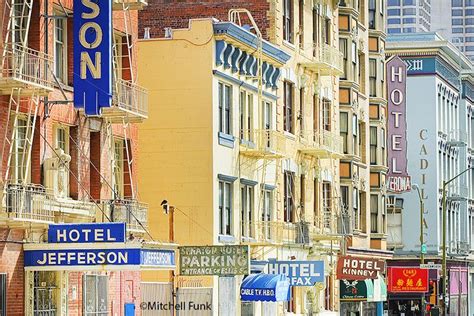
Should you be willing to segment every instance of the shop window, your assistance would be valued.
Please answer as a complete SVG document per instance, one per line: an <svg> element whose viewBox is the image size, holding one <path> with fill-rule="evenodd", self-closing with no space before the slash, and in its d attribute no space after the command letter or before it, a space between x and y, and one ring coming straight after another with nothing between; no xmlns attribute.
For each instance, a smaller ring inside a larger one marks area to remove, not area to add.
<svg viewBox="0 0 474 316"><path fill-rule="evenodd" d="M294 192L295 188L294 183L294 173L289 171L285 171L284 176L284 221L287 222L295 222L295 207Z"/></svg>
<svg viewBox="0 0 474 316"><path fill-rule="evenodd" d="M7 274L5 273L0 273L0 316L6 316L6 297L7 293L6 292Z"/></svg>
<svg viewBox="0 0 474 316"><path fill-rule="evenodd" d="M219 181L219 233L222 235L228 235L228 236L232 235L231 227L232 219L232 208L233 204L232 193L232 187L233 183L225 181Z"/></svg>
<svg viewBox="0 0 474 316"><path fill-rule="evenodd" d="M42 271L34 271L33 274L34 281L33 284L34 287L33 292L33 315L57 315L58 289L57 275L56 272Z"/></svg>
<svg viewBox="0 0 474 316"><path fill-rule="evenodd" d="M83 280L83 300L84 316L105 316L109 315L108 306L108 276L104 275L84 275Z"/></svg>

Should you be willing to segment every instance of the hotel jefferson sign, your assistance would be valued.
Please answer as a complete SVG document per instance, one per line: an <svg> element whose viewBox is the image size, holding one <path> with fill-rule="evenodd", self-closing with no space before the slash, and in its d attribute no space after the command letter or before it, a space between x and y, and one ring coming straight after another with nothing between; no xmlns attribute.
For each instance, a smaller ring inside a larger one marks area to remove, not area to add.
<svg viewBox="0 0 474 316"><path fill-rule="evenodd" d="M397 55L388 61L386 66L387 70L388 122L388 138L388 162L389 170L387 176L387 188L390 192L397 193L407 192L411 190L411 180L407 170L407 140L406 133L407 129L406 116L406 88L407 66Z"/></svg>

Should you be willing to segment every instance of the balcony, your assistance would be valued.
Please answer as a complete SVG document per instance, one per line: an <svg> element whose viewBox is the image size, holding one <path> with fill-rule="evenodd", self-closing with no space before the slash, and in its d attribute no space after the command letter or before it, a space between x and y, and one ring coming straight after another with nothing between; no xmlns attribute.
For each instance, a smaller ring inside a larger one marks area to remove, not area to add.
<svg viewBox="0 0 474 316"><path fill-rule="evenodd" d="M314 47L314 56L313 61L302 63L302 66L312 71L324 76L338 76L343 74L343 54L336 48L326 44L323 44L323 47L318 45Z"/></svg>
<svg viewBox="0 0 474 316"><path fill-rule="evenodd" d="M30 225L33 223L47 225L56 222L63 222L62 216L66 214L68 218L81 217L87 217L91 220L95 215L96 209L94 203L74 200L69 198L64 199L58 198L43 186L32 184L23 185L19 184L9 184L1 191L2 199L2 204L0 219L6 220L11 226L17 226Z"/></svg>
<svg viewBox="0 0 474 316"><path fill-rule="evenodd" d="M342 137L332 132L323 130L319 132L313 132L303 133L300 139L301 148L299 149L301 153L312 156L318 158L343 158Z"/></svg>
<svg viewBox="0 0 474 316"><path fill-rule="evenodd" d="M102 108L102 116L108 119L112 123L121 123L124 121L134 123L138 123L148 118L148 93L146 89L129 81L119 79L114 85L112 106L107 108Z"/></svg>
<svg viewBox="0 0 474 316"><path fill-rule="evenodd" d="M11 94L13 88L21 88L20 92L24 95L28 95L33 93L37 93L41 95L45 95L53 91L54 83L54 79L50 72L53 68L53 57L38 51L14 44L4 47L3 52L4 54L0 76L0 94L5 95Z"/></svg>
<svg viewBox="0 0 474 316"><path fill-rule="evenodd" d="M463 147L467 146L468 134L466 131L462 130L453 130L448 133L447 138L447 143L449 146L456 147Z"/></svg>
<svg viewBox="0 0 474 316"><path fill-rule="evenodd" d="M148 5L148 1L144 0L113 0L112 5L113 3L113 10L123 10L127 9L132 10L141 10L146 6Z"/></svg>
<svg viewBox="0 0 474 316"><path fill-rule="evenodd" d="M135 200L110 200L104 202L105 205L109 212L111 220L114 222L123 222L127 224L127 229L129 232L144 233L147 226L148 208L148 204L141 203Z"/></svg>
<svg viewBox="0 0 474 316"><path fill-rule="evenodd" d="M240 153L245 156L256 158L280 158L284 156L286 152L288 140L282 132L271 130L255 130L246 130L241 132L241 136Z"/></svg>
<svg viewBox="0 0 474 316"><path fill-rule="evenodd" d="M267 246L287 244L292 245L303 245L310 244L312 235L315 229L307 222L288 223L280 221L256 221L251 223L245 222L241 222L242 232L242 243L246 244Z"/></svg>

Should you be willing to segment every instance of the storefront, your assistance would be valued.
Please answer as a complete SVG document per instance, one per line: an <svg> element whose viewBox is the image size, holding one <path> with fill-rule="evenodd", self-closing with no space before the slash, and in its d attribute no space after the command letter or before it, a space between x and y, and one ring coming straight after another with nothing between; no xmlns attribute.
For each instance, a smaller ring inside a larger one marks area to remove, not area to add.
<svg viewBox="0 0 474 316"><path fill-rule="evenodd" d="M155 269L171 270L175 268L175 250L165 245L159 245L126 241L125 223L102 223L100 224L74 224L50 225L48 232L48 243L29 243L24 245L25 293L25 315L32 315L42 314L49 315L83 314L81 315L112 315L116 314L133 315L140 302L140 270Z"/></svg>

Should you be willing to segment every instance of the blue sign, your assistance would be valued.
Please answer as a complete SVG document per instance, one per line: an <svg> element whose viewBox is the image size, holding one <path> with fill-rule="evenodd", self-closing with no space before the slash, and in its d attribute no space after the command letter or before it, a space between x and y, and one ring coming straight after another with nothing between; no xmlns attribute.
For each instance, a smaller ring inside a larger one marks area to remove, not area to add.
<svg viewBox="0 0 474 316"><path fill-rule="evenodd" d="M25 250L24 255L24 267L63 267L86 266L102 266L106 265L113 266L119 266L124 265L140 267L148 268L171 267L175 266L175 252L172 250L167 250L131 248L120 248L116 249L63 249L29 250Z"/></svg>
<svg viewBox="0 0 474 316"><path fill-rule="evenodd" d="M175 252L172 250L165 250L145 249L141 249L141 256L140 261L141 265L150 267L157 266L175 266Z"/></svg>
<svg viewBox="0 0 474 316"><path fill-rule="evenodd" d="M84 243L107 242L125 242L125 223L85 223L83 224L50 224L48 232L48 243Z"/></svg>
<svg viewBox="0 0 474 316"><path fill-rule="evenodd" d="M323 283L325 278L324 275L324 261L270 261L268 265L268 274L282 274L287 276L290 280L290 286L311 286L317 283Z"/></svg>
<svg viewBox="0 0 474 316"><path fill-rule="evenodd" d="M31 266L38 267L65 266L83 266L106 265L140 265L140 248L126 248L124 249L74 249L52 250L24 250L24 264L26 268Z"/></svg>
<svg viewBox="0 0 474 316"><path fill-rule="evenodd" d="M74 0L74 73L73 77L74 85L74 103L76 107L84 108L87 115L100 115L102 107L110 107L112 96L112 9L112 1Z"/></svg>
<svg viewBox="0 0 474 316"><path fill-rule="evenodd" d="M290 285L288 278L283 275L278 275L260 273L256 274L252 274L248 276L243 280L240 291L242 301L290 301L290 293L289 289Z"/></svg>

